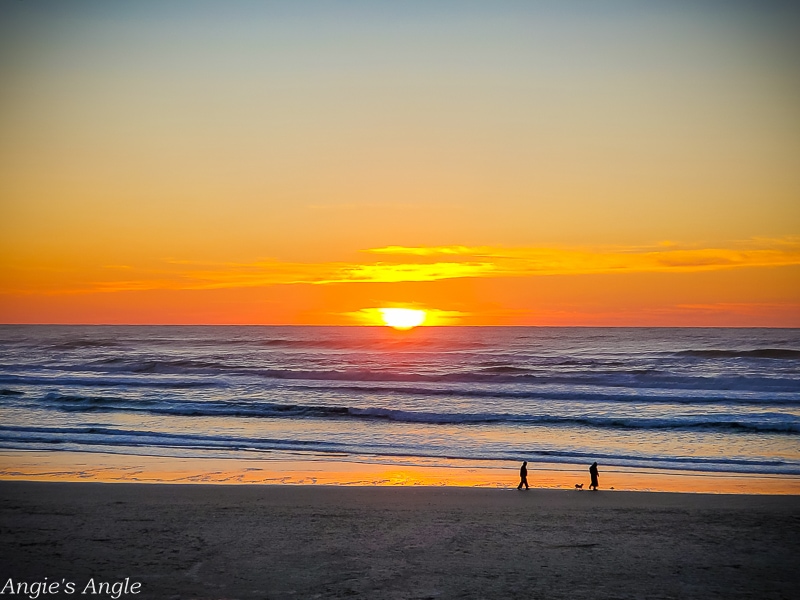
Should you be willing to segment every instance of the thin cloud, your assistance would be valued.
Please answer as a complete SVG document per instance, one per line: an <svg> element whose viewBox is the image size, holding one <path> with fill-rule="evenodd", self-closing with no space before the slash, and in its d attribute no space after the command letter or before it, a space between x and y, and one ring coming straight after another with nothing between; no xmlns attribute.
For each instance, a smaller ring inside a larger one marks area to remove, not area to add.
<svg viewBox="0 0 800 600"><path fill-rule="evenodd" d="M364 282L377 283L406 282L434 281L444 279L486 276L495 270L495 265L491 263L465 263L439 262L430 264L386 264L360 265L344 268L333 278L315 282L319 284Z"/></svg>
<svg viewBox="0 0 800 600"><path fill-rule="evenodd" d="M726 248L682 248L676 244L667 245L587 248L514 248L486 246L446 246L414 247L392 246L369 249L365 253L381 255L381 261L299 263L268 259L249 262L208 262L168 259L149 267L110 265L83 273L60 271L57 278L47 271L8 269L3 287L7 293L78 293L159 290L193 290L259 287L296 284L330 285L335 284L421 282L466 278L529 277L548 275L569 275L658 272L663 273L697 272L727 269L800 266L800 238L784 238L777 240L756 240Z"/></svg>
<svg viewBox="0 0 800 600"><path fill-rule="evenodd" d="M549 248L513 248L482 246L474 247L460 246L412 247L393 246L371 249L366 252L384 255L430 257L441 256L457 256L474 259L479 258L495 268L485 270L488 276L570 275L632 272L684 272L753 267L771 267L800 265L800 242L795 238L786 239L752 242L747 246L728 248L697 248L683 249L674 244L649 247Z"/></svg>

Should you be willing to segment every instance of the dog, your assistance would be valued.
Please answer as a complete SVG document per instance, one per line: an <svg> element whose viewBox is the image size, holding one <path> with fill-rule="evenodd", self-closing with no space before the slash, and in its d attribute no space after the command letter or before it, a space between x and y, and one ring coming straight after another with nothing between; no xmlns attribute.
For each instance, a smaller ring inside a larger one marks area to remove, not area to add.
<svg viewBox="0 0 800 600"><path fill-rule="evenodd" d="M583 486L584 484L580 483L582 484L575 484L575 489L579 490L583 490Z"/></svg>

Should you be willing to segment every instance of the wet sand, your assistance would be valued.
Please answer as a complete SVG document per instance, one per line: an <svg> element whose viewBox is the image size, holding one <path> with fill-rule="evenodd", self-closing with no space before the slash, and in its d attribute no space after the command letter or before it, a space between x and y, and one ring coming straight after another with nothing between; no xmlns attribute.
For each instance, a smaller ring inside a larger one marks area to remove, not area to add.
<svg viewBox="0 0 800 600"><path fill-rule="evenodd" d="M0 451L0 480L130 483L164 483L265 484L361 486L423 486L515 488L519 481L519 463L423 466L405 463L401 458L395 461L370 461L323 459L286 454L277 458L253 460L183 458L65 451L6 451ZM600 486L603 490L688 492L738 494L779 494L800 495L800 477L787 475L760 475L740 473L707 473L600 466ZM572 490L576 484L589 485L588 464L530 463L528 465L530 485L539 488Z"/></svg>
<svg viewBox="0 0 800 600"><path fill-rule="evenodd" d="M0 585L42 582L74 585L74 595L50 593L39 598L78 598L91 581L98 590L101 583L128 582L127 598L600 598L794 598L800 584L800 496L716 495L605 491L482 489L463 487L377 487L0 482ZM113 589L91 597L113 598ZM139 595L130 593L133 582L141 584Z"/></svg>

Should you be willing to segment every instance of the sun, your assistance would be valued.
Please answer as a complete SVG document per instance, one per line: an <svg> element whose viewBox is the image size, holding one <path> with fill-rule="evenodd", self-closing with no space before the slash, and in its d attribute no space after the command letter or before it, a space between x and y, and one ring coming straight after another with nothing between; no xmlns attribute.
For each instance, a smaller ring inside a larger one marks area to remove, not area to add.
<svg viewBox="0 0 800 600"><path fill-rule="evenodd" d="M401 308L380 308L379 311L383 321L386 325L399 330L407 330L422 325L425 321L427 316L425 310Z"/></svg>

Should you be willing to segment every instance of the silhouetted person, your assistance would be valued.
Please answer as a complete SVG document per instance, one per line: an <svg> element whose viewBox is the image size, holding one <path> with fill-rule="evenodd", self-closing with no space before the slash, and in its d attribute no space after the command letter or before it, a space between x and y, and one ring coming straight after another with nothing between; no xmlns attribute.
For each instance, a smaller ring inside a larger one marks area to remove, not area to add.
<svg viewBox="0 0 800 600"><path fill-rule="evenodd" d="M589 470L591 478L590 489L596 491L598 487L598 470L596 461L590 466Z"/></svg>
<svg viewBox="0 0 800 600"><path fill-rule="evenodd" d="M529 487L527 480L527 461L524 461L520 469L520 477L521 481L520 482L517 489L521 490L524 484L526 491Z"/></svg>

